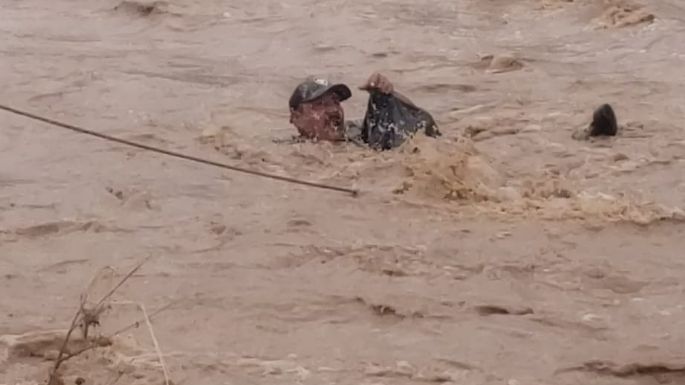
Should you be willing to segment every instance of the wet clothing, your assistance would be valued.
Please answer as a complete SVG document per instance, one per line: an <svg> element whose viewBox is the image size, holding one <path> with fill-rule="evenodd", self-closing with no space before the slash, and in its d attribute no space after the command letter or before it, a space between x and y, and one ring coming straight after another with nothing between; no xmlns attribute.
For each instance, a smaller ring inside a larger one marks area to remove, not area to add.
<svg viewBox="0 0 685 385"><path fill-rule="evenodd" d="M361 129L361 140L366 143L372 148L379 150L387 150L401 145L405 140L418 132L423 131L426 135L434 137L441 135L433 118L429 113L415 105L406 98L395 92L391 94L385 94L375 91L371 91L369 98L366 112Z"/></svg>
<svg viewBox="0 0 685 385"><path fill-rule="evenodd" d="M374 149L381 150L387 150L399 146L408 138L420 131L431 137L435 137L441 135L435 122L429 113L418 107L396 92L390 95L377 92L371 92L366 113L363 119L345 121L344 130L344 140L364 144Z"/></svg>

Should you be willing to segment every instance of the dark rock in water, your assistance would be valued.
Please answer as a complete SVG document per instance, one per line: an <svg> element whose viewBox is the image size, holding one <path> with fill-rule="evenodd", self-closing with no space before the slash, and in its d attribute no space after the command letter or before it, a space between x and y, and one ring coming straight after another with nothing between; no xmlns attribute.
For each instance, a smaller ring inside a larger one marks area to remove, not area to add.
<svg viewBox="0 0 685 385"><path fill-rule="evenodd" d="M589 136L615 136L618 131L618 126L616 117L613 108L608 104L604 104L594 111L593 116L593 120L589 128Z"/></svg>
<svg viewBox="0 0 685 385"><path fill-rule="evenodd" d="M613 108L608 104L603 104L593 112L593 119L589 126L576 130L572 135L573 138L577 140L587 140L592 137L616 136L619 130L617 120Z"/></svg>
<svg viewBox="0 0 685 385"><path fill-rule="evenodd" d="M133 1L125 0L114 7L115 12L116 11L124 12L136 15L145 17L154 14L163 13L166 8L168 4L166 2L160 1L147 2L145 1Z"/></svg>

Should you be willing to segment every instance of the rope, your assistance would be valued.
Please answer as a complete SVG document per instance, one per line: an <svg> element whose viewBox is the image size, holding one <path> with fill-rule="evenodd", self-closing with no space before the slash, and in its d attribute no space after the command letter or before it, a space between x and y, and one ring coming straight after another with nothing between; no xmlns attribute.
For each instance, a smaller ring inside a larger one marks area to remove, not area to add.
<svg viewBox="0 0 685 385"><path fill-rule="evenodd" d="M358 195L358 190L354 189L334 186L301 180L289 177L276 175L243 168L209 160L196 157L151 146L127 140L114 137L47 118L0 104L0 109L11 113L83 134L141 149L203 164L261 177L315 188L347 193L355 197Z"/></svg>

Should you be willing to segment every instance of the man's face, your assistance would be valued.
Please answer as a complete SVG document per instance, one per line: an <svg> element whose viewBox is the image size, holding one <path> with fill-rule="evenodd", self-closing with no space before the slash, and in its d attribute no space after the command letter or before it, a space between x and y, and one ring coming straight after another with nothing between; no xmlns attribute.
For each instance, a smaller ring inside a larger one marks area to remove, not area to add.
<svg viewBox="0 0 685 385"><path fill-rule="evenodd" d="M291 110L291 121L296 127L301 136L310 139L334 141L343 139L344 123L344 112L338 96L334 93L329 93L311 102L303 103L295 110Z"/></svg>

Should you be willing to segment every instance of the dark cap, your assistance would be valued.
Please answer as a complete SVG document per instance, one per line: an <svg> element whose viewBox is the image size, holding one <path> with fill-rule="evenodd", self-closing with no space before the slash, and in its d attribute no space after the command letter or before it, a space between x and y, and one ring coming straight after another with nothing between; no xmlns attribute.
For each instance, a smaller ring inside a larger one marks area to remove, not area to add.
<svg viewBox="0 0 685 385"><path fill-rule="evenodd" d="M324 79L311 78L306 80L297 86L289 100L289 105L291 109L297 109L300 104L315 100L333 91L339 98L341 102L351 97L351 91L345 84L338 84L330 85L328 81Z"/></svg>

